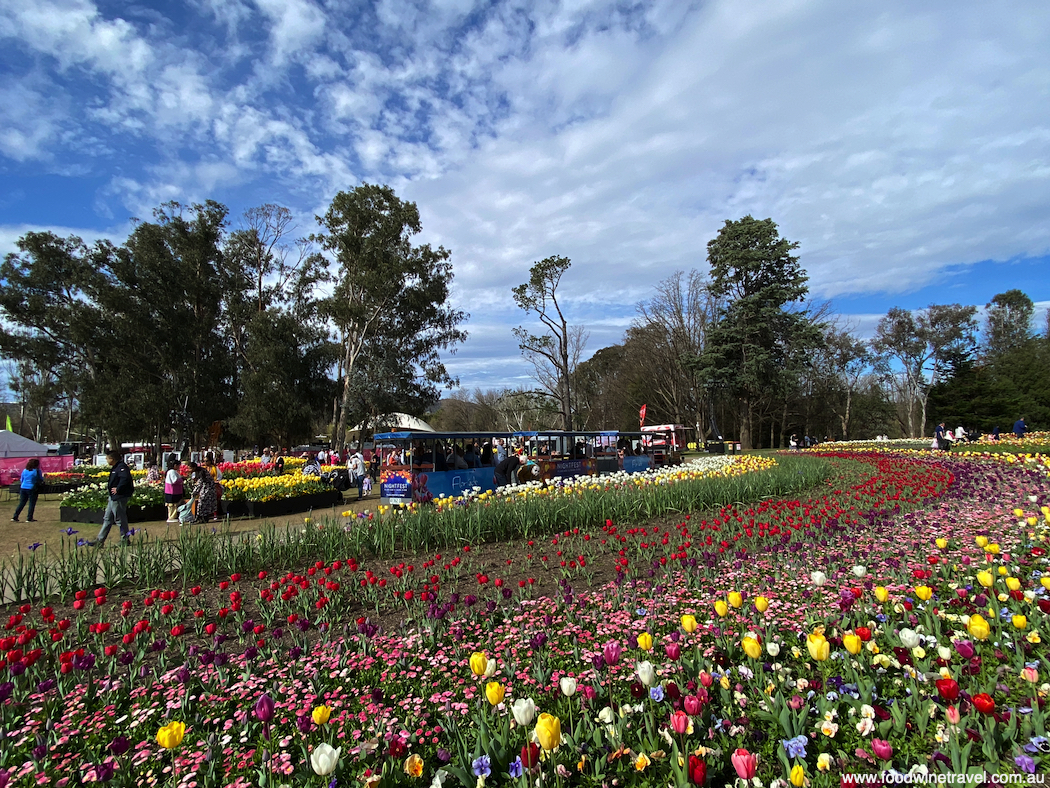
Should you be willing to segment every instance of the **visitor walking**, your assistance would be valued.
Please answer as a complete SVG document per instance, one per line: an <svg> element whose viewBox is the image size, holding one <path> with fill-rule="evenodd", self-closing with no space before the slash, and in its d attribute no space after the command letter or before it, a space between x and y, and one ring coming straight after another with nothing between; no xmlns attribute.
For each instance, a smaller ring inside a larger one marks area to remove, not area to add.
<svg viewBox="0 0 1050 788"><path fill-rule="evenodd" d="M19 503L12 518L12 522L19 522L19 515L28 504L27 522L35 522L34 515L40 488L43 484L43 476L40 470L39 458L32 458L27 461L25 469L21 472L20 483L20 494Z"/></svg>
<svg viewBox="0 0 1050 788"><path fill-rule="evenodd" d="M1024 416L1023 416L1015 422L1013 429L1015 436L1018 440L1023 439L1027 429L1026 421Z"/></svg>
<svg viewBox="0 0 1050 788"><path fill-rule="evenodd" d="M179 523L178 507L184 497L184 485L183 478L179 472L177 460L169 459L166 468L164 496L168 511L167 523Z"/></svg>
<svg viewBox="0 0 1050 788"><path fill-rule="evenodd" d="M364 481L366 474L366 468L363 456L360 449L355 449L348 462L351 480L358 487L358 501L362 500L363 496Z"/></svg>
<svg viewBox="0 0 1050 788"><path fill-rule="evenodd" d="M96 540L88 542L89 546L102 547L114 523L118 522L122 542L126 543L131 540L127 516L127 504L134 491L134 485L129 467L118 452L111 450L106 455L107 463L111 469L107 484L109 491L109 499L104 515L102 525Z"/></svg>
<svg viewBox="0 0 1050 788"><path fill-rule="evenodd" d="M193 473L193 496L195 500L194 516L197 523L207 523L214 517L217 510L216 483L208 469L199 465Z"/></svg>

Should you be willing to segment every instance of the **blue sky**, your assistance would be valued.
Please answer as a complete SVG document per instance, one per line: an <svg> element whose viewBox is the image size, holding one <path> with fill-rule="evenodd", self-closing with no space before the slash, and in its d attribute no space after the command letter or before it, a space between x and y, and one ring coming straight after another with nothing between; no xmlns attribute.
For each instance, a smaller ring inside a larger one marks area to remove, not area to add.
<svg viewBox="0 0 1050 788"><path fill-rule="evenodd" d="M271 201L292 208L305 235L336 192L366 181L388 183L421 208L425 239L453 250L457 304L471 313L470 339L448 363L467 388L527 384L528 373L510 331L523 320L509 297L535 260L557 253L574 259L563 286L570 316L590 329L589 352L617 341L654 284L678 270L705 266L706 244L727 218L772 217L799 249L815 298L828 299L864 335L890 306L917 308L936 302L986 303L996 293L1019 286L1046 310L1050 232L1050 5L1044 2L851 4L825 0L670 2L402 0L190 0L136 3L83 0L0 0L0 253L31 229L122 239L133 216L146 218L161 201L216 199L230 206L234 227L245 208Z"/></svg>

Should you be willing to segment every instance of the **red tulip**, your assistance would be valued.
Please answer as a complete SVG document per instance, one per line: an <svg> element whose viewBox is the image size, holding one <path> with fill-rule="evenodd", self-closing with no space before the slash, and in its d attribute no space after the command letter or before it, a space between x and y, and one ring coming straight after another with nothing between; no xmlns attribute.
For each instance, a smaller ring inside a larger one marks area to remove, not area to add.
<svg viewBox="0 0 1050 788"><path fill-rule="evenodd" d="M690 755L688 761L689 780L695 785L702 786L705 784L707 774L706 761L695 755Z"/></svg>
<svg viewBox="0 0 1050 788"><path fill-rule="evenodd" d="M989 715L993 714L995 710L995 703L991 696L986 693L981 693L972 697L972 702L976 709L982 714Z"/></svg>
<svg viewBox="0 0 1050 788"><path fill-rule="evenodd" d="M522 764L525 768L530 769L538 765L540 756L540 750L537 744L530 742L522 748L520 756Z"/></svg>
<svg viewBox="0 0 1050 788"><path fill-rule="evenodd" d="M936 681L935 684L942 699L950 703L956 700L959 695L959 685L955 680L948 678L943 678Z"/></svg>
<svg viewBox="0 0 1050 788"><path fill-rule="evenodd" d="M870 641L872 634L870 628L861 626L857 626L854 631L857 636L864 642Z"/></svg>

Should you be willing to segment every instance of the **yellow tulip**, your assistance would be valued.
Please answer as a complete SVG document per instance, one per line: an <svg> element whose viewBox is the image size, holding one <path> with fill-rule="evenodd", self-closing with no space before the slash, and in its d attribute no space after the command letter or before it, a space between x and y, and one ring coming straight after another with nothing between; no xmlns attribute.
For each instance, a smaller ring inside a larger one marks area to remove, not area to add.
<svg viewBox="0 0 1050 788"><path fill-rule="evenodd" d="M539 716L536 726L535 732L540 745L545 750L551 750L557 747L561 743L560 719L547 713L544 713Z"/></svg>
<svg viewBox="0 0 1050 788"><path fill-rule="evenodd" d="M756 639L752 637L746 636L742 639L741 644L746 654L753 659L757 660L761 658L763 652L762 647Z"/></svg>
<svg viewBox="0 0 1050 788"><path fill-rule="evenodd" d="M1009 573L1007 567L1003 566L999 566L998 568L998 572L1000 576L1006 577Z"/></svg>
<svg viewBox="0 0 1050 788"><path fill-rule="evenodd" d="M800 764L795 764L791 770L789 779L792 785L798 788L804 785L806 777L804 768Z"/></svg>
<svg viewBox="0 0 1050 788"><path fill-rule="evenodd" d="M984 549L986 553L993 555L997 555L1000 551L1000 547L997 543L987 544Z"/></svg>
<svg viewBox="0 0 1050 788"><path fill-rule="evenodd" d="M720 617L725 617L728 612L728 606L725 601L719 600L714 603L714 607L716 614Z"/></svg>
<svg viewBox="0 0 1050 788"><path fill-rule="evenodd" d="M766 597L762 596L757 596L754 601L755 608L761 613L765 613L768 609L769 605L769 601Z"/></svg>
<svg viewBox="0 0 1050 788"><path fill-rule="evenodd" d="M1021 584L1019 579L1012 577L1007 577L1006 582L1007 588L1011 591L1016 591L1020 589Z"/></svg>
<svg viewBox="0 0 1050 788"><path fill-rule="evenodd" d="M180 745L185 734L185 724L181 722L175 721L159 729L157 736L157 740L161 747L168 749L174 749Z"/></svg>
<svg viewBox="0 0 1050 788"><path fill-rule="evenodd" d="M944 538L936 538L936 546L940 549L944 550L947 546L947 540Z"/></svg>
<svg viewBox="0 0 1050 788"><path fill-rule="evenodd" d="M921 586L913 588L917 597L922 601L927 601L931 598L932 594L932 590L927 586Z"/></svg>
<svg viewBox="0 0 1050 788"><path fill-rule="evenodd" d="M637 644L639 648L646 651L650 651L653 646L653 640L651 634L644 632L637 636Z"/></svg>
<svg viewBox="0 0 1050 788"><path fill-rule="evenodd" d="M967 624L967 629L970 635L978 640L984 640L988 638L990 634L990 627L987 621L979 614L971 615Z"/></svg>
<svg viewBox="0 0 1050 788"><path fill-rule="evenodd" d="M469 662L471 670L474 675L479 677L484 676L487 668L488 660L487 656L485 652L474 652L471 656Z"/></svg>
<svg viewBox="0 0 1050 788"><path fill-rule="evenodd" d="M987 588L992 586L994 582L994 577L990 571L985 570L977 572L976 579L980 585Z"/></svg>
<svg viewBox="0 0 1050 788"><path fill-rule="evenodd" d="M495 706L502 702L505 694L505 689L498 681L491 681L486 686L486 696L491 705Z"/></svg>
<svg viewBox="0 0 1050 788"><path fill-rule="evenodd" d="M312 718L315 724L320 725L326 724L329 720L331 715L332 709L325 705L321 705L314 708L312 714Z"/></svg>
<svg viewBox="0 0 1050 788"><path fill-rule="evenodd" d="M1030 527L1034 527L1038 522L1038 518L1034 516L1030 516L1026 518L1026 522Z"/></svg>
<svg viewBox="0 0 1050 788"><path fill-rule="evenodd" d="M812 658L818 661L824 661L828 659L830 646L823 634L814 633L807 635L807 647Z"/></svg>
<svg viewBox="0 0 1050 788"><path fill-rule="evenodd" d="M1012 616L1012 623L1015 628L1019 630L1025 629L1027 625L1027 620L1026 616L1019 614Z"/></svg>
<svg viewBox="0 0 1050 788"><path fill-rule="evenodd" d="M879 586L874 589L874 593L877 599L881 603L885 603L889 597L889 592L885 587Z"/></svg>
<svg viewBox="0 0 1050 788"><path fill-rule="evenodd" d="M988 538L984 536L976 536L975 541L977 546L983 548L989 543Z"/></svg>
<svg viewBox="0 0 1050 788"><path fill-rule="evenodd" d="M681 628L687 633L694 633L698 627L698 623L695 617L690 614L686 614L681 617Z"/></svg>
<svg viewBox="0 0 1050 788"><path fill-rule="evenodd" d="M1019 518L1023 516L1024 516L1024 510L1020 508L1016 508L1012 510L1014 515L1014 516Z"/></svg>
<svg viewBox="0 0 1050 788"><path fill-rule="evenodd" d="M849 633L843 635L843 644L849 653L855 655L859 653L863 646L863 642L860 637L855 634Z"/></svg>
<svg viewBox="0 0 1050 788"><path fill-rule="evenodd" d="M1045 575L1040 578L1041 585L1046 589L1050 591L1050 575Z"/></svg>
<svg viewBox="0 0 1050 788"><path fill-rule="evenodd" d="M733 591L729 593L727 597L730 605L734 608L739 609L742 605L743 601L743 597L741 593Z"/></svg>

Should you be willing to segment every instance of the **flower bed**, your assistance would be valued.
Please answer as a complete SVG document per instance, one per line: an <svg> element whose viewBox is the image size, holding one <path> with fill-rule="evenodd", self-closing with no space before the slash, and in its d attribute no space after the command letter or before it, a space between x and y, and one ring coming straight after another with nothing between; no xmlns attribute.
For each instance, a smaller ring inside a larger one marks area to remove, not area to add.
<svg viewBox="0 0 1050 788"><path fill-rule="evenodd" d="M406 556L383 567L342 559L230 577L215 586L159 589L118 602L103 588L82 590L71 604L13 609L1 646L0 725L6 732L4 769L25 783L256 785L427 785L688 785L839 785L844 775L898 771L977 773L1046 772L1047 659L1043 641L1050 604L1046 544L1050 494L1046 477L997 463L852 455L834 461L840 474L817 495L725 507L705 515L624 528L611 521L495 550L482 562L480 545L464 545L452 553ZM610 566L611 580L587 589L589 573Z"/></svg>

